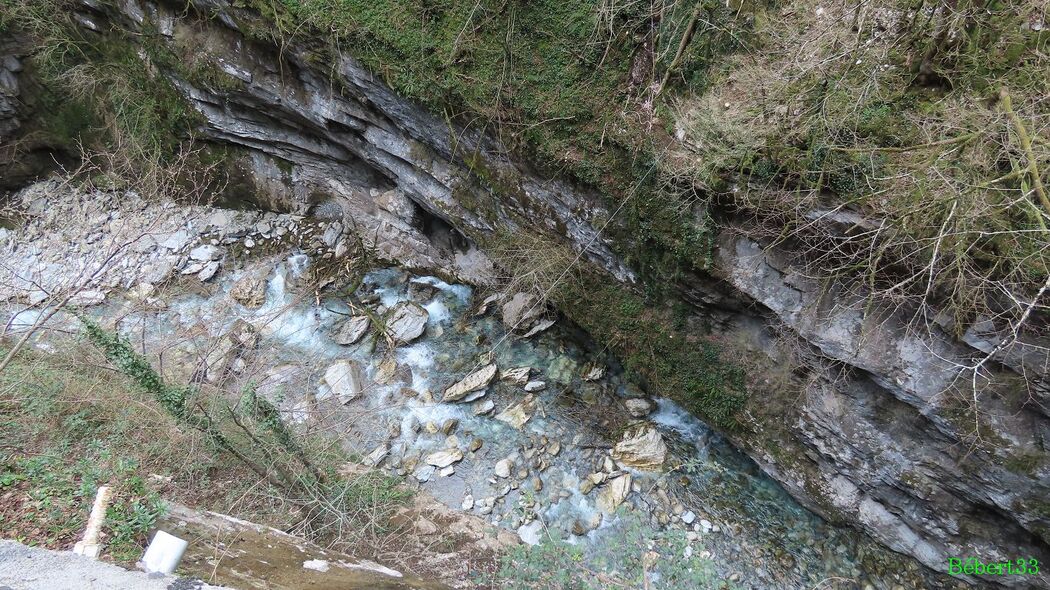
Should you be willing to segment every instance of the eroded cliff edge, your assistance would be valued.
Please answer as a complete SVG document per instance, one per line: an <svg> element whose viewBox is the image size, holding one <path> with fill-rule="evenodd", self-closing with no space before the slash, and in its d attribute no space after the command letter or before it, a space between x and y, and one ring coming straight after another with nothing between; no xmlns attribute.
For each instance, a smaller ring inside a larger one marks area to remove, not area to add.
<svg viewBox="0 0 1050 590"><path fill-rule="evenodd" d="M830 520L856 526L891 548L941 571L948 556L980 555L991 561L1031 556L1050 561L1050 468L1046 460L1050 421L1045 358L1036 342L1019 341L999 350L1004 334L969 329L957 339L943 318L931 318L927 330L917 330L901 309L873 306L844 289L806 276L789 244L773 246L744 219L730 219L718 233L714 265L708 272L684 271L672 287L689 309L677 335L696 346L712 338L724 345L723 363L743 365L749 375L748 398L725 433L798 498ZM215 75L205 78L153 63L200 116L196 129L203 140L230 148L242 181L275 208L306 210L335 198L347 204L382 254L484 285L502 273L488 256L507 235L559 240L575 257L604 272L605 287L629 294L646 288L603 230L614 213L596 190L542 174L510 156L495 139L450 122L399 96L351 57L296 43L278 48L253 38L248 31L266 21L257 13L216 0L185 6L170 4L82 2L76 14L82 27L103 39L113 22L179 54L190 48ZM13 138L19 120L34 117L32 96L21 102L10 99L31 83L21 62L33 49L10 41L4 47L0 129ZM965 366L994 351L988 374L1003 387L983 394L977 421L959 409L952 392ZM593 305L561 306L568 316L586 328L601 324ZM368 191L376 186L400 187L396 195ZM686 403L717 426L702 403ZM1033 580L996 579L1000 583L1030 584ZM689 392L661 391L677 399Z"/></svg>

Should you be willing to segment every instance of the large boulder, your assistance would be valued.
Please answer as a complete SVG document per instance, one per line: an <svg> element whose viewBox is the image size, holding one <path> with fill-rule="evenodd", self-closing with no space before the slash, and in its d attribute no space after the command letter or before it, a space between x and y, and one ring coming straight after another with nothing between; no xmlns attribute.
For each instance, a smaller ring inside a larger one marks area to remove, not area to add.
<svg viewBox="0 0 1050 590"><path fill-rule="evenodd" d="M428 312L421 306L413 302L402 302L395 306L386 321L386 329L389 336L398 344L409 343L422 335L425 330L429 316Z"/></svg>
<svg viewBox="0 0 1050 590"><path fill-rule="evenodd" d="M660 432L650 425L637 425L626 430L621 439L615 446L612 452L612 457L622 465L643 470L659 470L665 461L667 453L667 448Z"/></svg>
<svg viewBox="0 0 1050 590"><path fill-rule="evenodd" d="M469 374L465 377L445 390L443 397L444 402L454 402L462 400L467 397L471 393L485 388L492 382L496 375L497 371L497 364L491 363Z"/></svg>
<svg viewBox="0 0 1050 590"><path fill-rule="evenodd" d="M345 404L360 395L364 388L364 374L362 368L356 361L346 359L337 361L327 368L322 380L328 387L331 393Z"/></svg>

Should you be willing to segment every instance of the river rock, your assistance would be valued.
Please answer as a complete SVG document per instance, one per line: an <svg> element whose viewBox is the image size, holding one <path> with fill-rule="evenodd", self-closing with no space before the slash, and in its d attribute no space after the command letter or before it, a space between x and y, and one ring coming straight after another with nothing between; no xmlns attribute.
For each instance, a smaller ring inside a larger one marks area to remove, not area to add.
<svg viewBox="0 0 1050 590"><path fill-rule="evenodd" d="M201 245L192 249L189 254L190 259L202 262L210 262L218 259L224 254L225 250L219 246L209 245Z"/></svg>
<svg viewBox="0 0 1050 590"><path fill-rule="evenodd" d="M429 455L425 458L426 464L439 468L445 468L463 459L463 453L457 449L450 449L436 452Z"/></svg>
<svg viewBox="0 0 1050 590"><path fill-rule="evenodd" d="M180 229L176 231L168 234L162 234L157 237L160 247L175 251L179 251L187 245L191 238L190 233L183 229Z"/></svg>
<svg viewBox="0 0 1050 590"><path fill-rule="evenodd" d="M381 361L377 366L374 375L374 380L380 384L389 384L396 380L399 370L404 370L393 357L388 357Z"/></svg>
<svg viewBox="0 0 1050 590"><path fill-rule="evenodd" d="M528 338L546 330L555 324L555 320L545 319L539 321L521 337Z"/></svg>
<svg viewBox="0 0 1050 590"><path fill-rule="evenodd" d="M106 296L105 292L98 290L81 290L73 295L68 301L67 303L72 306L92 306L100 304L104 301Z"/></svg>
<svg viewBox="0 0 1050 590"><path fill-rule="evenodd" d="M508 329L526 331L539 316L542 311L542 307L534 295L525 293L516 293L513 297L502 306L502 320L504 324Z"/></svg>
<svg viewBox="0 0 1050 590"><path fill-rule="evenodd" d="M611 480L601 489L596 500L597 507L605 513L611 514L625 501L631 490L631 475L626 473Z"/></svg>
<svg viewBox="0 0 1050 590"><path fill-rule="evenodd" d="M581 536L586 534L590 531L596 529L602 522L602 512L596 512L589 517L575 520L572 526L572 532L574 535Z"/></svg>
<svg viewBox="0 0 1050 590"><path fill-rule="evenodd" d="M390 446L384 443L378 446L368 455L363 459L363 464L370 467L377 467L390 452Z"/></svg>
<svg viewBox="0 0 1050 590"><path fill-rule="evenodd" d="M297 381L302 378L305 372L301 367L291 364L284 364L269 369L256 388L256 392L272 402L286 396Z"/></svg>
<svg viewBox="0 0 1050 590"><path fill-rule="evenodd" d="M211 382L219 382L231 367L234 360L244 351L254 349L258 341L258 335L253 326L241 319L237 319L228 333L221 337L218 341L209 351L204 360L205 370L205 378Z"/></svg>
<svg viewBox="0 0 1050 590"><path fill-rule="evenodd" d="M497 370L497 366L494 362L469 374L461 380L448 388L444 391L443 400L445 403L465 400L469 394L483 389L489 385L495 377Z"/></svg>
<svg viewBox="0 0 1050 590"><path fill-rule="evenodd" d="M578 368L578 363L567 355L560 355L550 365L547 370L547 374L550 379L558 383L568 384L572 382Z"/></svg>
<svg viewBox="0 0 1050 590"><path fill-rule="evenodd" d="M421 302L426 302L432 299L438 293L439 289L429 283L413 280L408 283L408 297L414 301Z"/></svg>
<svg viewBox="0 0 1050 590"><path fill-rule="evenodd" d="M262 267L248 272L235 282L229 293L231 298L235 301L246 307L255 308L262 306L266 298L267 279L270 271L270 267Z"/></svg>
<svg viewBox="0 0 1050 590"><path fill-rule="evenodd" d="M428 311L414 302L401 302L395 306L386 321L386 328L388 333L395 342L401 344L410 342L422 335L425 330L429 316Z"/></svg>
<svg viewBox="0 0 1050 590"><path fill-rule="evenodd" d="M351 317L342 322L332 336L333 341L340 345L351 345L357 343L367 332L370 325L370 321L369 317L364 315Z"/></svg>
<svg viewBox="0 0 1050 590"><path fill-rule="evenodd" d="M530 400L525 400L506 409L496 415L495 418L510 425L517 430L521 430L531 417L534 407Z"/></svg>
<svg viewBox="0 0 1050 590"><path fill-rule="evenodd" d="M216 275L220 266L219 261L214 261L207 263L201 271L197 273L197 278L202 282L206 282Z"/></svg>
<svg viewBox="0 0 1050 590"><path fill-rule="evenodd" d="M633 399L627 399L625 402L626 409L631 416L637 418L642 418L649 415L654 410L653 405L649 400L641 398L637 398Z"/></svg>
<svg viewBox="0 0 1050 590"><path fill-rule="evenodd" d="M495 465L494 470L495 476L505 479L509 478L511 474L511 470L513 466L513 461L508 458L500 459Z"/></svg>
<svg viewBox="0 0 1050 590"><path fill-rule="evenodd" d="M329 366L324 375L323 380L330 389L332 394L345 404L357 397L364 390L364 380L362 368L355 360L340 360Z"/></svg>
<svg viewBox="0 0 1050 590"><path fill-rule="evenodd" d="M477 401L473 406L473 413L475 416L486 415L494 411L495 405L491 399Z"/></svg>
<svg viewBox="0 0 1050 590"><path fill-rule="evenodd" d="M535 381L530 381L524 386L524 390L531 393L541 391L546 388L546 383L542 381L534 380Z"/></svg>
<svg viewBox="0 0 1050 590"><path fill-rule="evenodd" d="M527 367L518 367L502 371L500 375L500 380L508 381L515 384L522 385L526 384L528 381L531 368L526 366Z"/></svg>
<svg viewBox="0 0 1050 590"><path fill-rule="evenodd" d="M522 542L532 546L538 545L541 541L543 529L543 524L540 520L535 520L530 523L520 526L517 531L518 535Z"/></svg>
<svg viewBox="0 0 1050 590"><path fill-rule="evenodd" d="M582 379L588 381L596 381L604 377L606 370L604 366L597 364L590 364L583 370Z"/></svg>
<svg viewBox="0 0 1050 590"><path fill-rule="evenodd" d="M621 440L615 446L612 452L612 457L624 466L646 470L658 470L663 464L666 458L667 448L659 431L648 425L640 425L629 428L625 431Z"/></svg>

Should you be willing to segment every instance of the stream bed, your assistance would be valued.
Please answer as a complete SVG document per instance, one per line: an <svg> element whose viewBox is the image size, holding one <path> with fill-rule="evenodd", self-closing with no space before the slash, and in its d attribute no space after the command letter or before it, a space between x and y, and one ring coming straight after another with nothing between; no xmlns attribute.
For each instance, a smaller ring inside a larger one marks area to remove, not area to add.
<svg viewBox="0 0 1050 590"><path fill-rule="evenodd" d="M643 537L667 529L679 532L681 556L681 568L704 568L732 588L924 588L927 573L916 566L894 565L894 556L850 529L832 526L798 504L749 459L669 399L652 399L652 412L638 420L625 413L623 400L644 398L644 393L626 380L614 361L561 321L529 339L507 333L496 306L481 314L480 298L472 288L391 268L369 272L352 297L304 296L296 288L311 260L301 253L276 261L265 280L264 300L248 307L229 295L250 270L224 273L211 289L172 295L159 311L124 305L118 329L145 342L187 341L190 355L205 358L217 339L243 320L259 334L256 350L233 364L237 382L251 382L277 405L286 421L339 433L346 449L366 462L420 486L449 507L474 513L532 543L554 537L582 548L588 559L614 559L627 512ZM419 338L397 345L372 334L351 345L338 344L333 337L347 318L360 314L364 305L375 319L404 302L413 302L427 311L425 331ZM627 469L610 459L610 450L625 427L642 422L658 430L669 452L660 470ZM528 393L520 380L495 378L472 403L441 403L443 391L472 371L494 362L504 377L509 369L527 367ZM354 372L356 392L349 396L324 380L338 362ZM603 507L599 498L613 479L628 474L626 497ZM117 313L110 303L102 314Z"/></svg>

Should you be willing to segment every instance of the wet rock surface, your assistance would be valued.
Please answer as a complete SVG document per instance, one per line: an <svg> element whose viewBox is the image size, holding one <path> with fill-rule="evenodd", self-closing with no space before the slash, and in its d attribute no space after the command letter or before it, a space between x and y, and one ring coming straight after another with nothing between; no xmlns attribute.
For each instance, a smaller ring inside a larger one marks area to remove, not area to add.
<svg viewBox="0 0 1050 590"><path fill-rule="evenodd" d="M361 235L385 255L416 268L439 268L479 284L491 283L491 265L477 249L438 247L417 228L420 214L435 216L464 231L488 232L501 223L513 227L512 203L497 203L495 211L474 211L463 202L483 202L487 194L455 159L446 123L401 100L353 61L341 58L329 68L346 84L346 92L335 92L323 73L313 70L302 47L278 52L247 41L236 28L238 10L224 1L208 1L215 19L171 19L174 33L207 39L247 84L237 92L224 96L177 79L176 84L208 121L205 130L211 139L247 149L258 157L260 174L290 162L297 182L277 183L286 202L302 209L311 191L325 193L324 214L308 220L297 214L226 212L214 219L117 191L85 195L68 203L51 203L30 191L18 196L19 207L53 225L27 224L24 239L0 238L6 256L28 272L3 278L3 298L33 307L69 290L71 277L80 277L69 302L82 307L104 306L125 290L142 287L141 293L179 276L199 282L204 290L226 289L242 252L259 253L274 245L298 244L308 251L338 256L349 248L340 219L353 218L372 231ZM827 305L823 292L790 267L790 256L738 235L723 236L718 263L727 283L713 285L710 277L692 277L682 286L683 298L735 334L759 331L754 354L771 356L770 335L786 328L801 339L806 356L798 365L813 376L786 428L777 428L781 415L749 438L734 441L813 509L864 530L885 544L937 568L947 554L986 553L1000 557L1017 546L1041 556L1047 551L1036 535L1048 528L1047 516L1036 509L1048 494L1045 463L1030 471L1006 468L1034 452L1045 452L1046 404L1012 407L989 395L989 428L1003 440L1003 448L970 453L939 392L948 375L941 359L967 360L997 339L970 331L962 344L947 333L929 340L914 339L897 320L869 326L856 305ZM457 139L523 188L526 212L545 211L538 219L620 279L631 276L585 219L608 217L594 195L525 173L485 138L467 133ZM161 222L136 244L122 267L93 270L105 260L100 254L127 240L120 232L144 230L143 219ZM303 316L294 327L273 328L257 319L262 337L303 344L325 322ZM577 383L575 361L563 355L537 364L537 379L562 386ZM1046 373L1030 365L1025 344L1000 353L994 371ZM283 317L257 287L232 300L269 318ZM477 416L501 416L518 402L500 399ZM209 318L211 338L229 329L225 311ZM275 290L295 274L290 262L266 284ZM17 329L36 316L21 306L7 327ZM435 397L433 389L412 383L417 401L427 403ZM11 88L21 67L5 63L3 85ZM31 245L51 232L65 237L42 250ZM12 105L5 99L0 116L10 129ZM1032 391L1033 399L1048 399L1042 381ZM524 433L543 420L539 414L522 423ZM142 13L138 2L127 2L123 10ZM559 386L537 392L542 403ZM166 305L154 295L143 301ZM477 197L459 202L456 193ZM631 415L645 416L638 403ZM82 217L89 223L67 224Z"/></svg>
<svg viewBox="0 0 1050 590"><path fill-rule="evenodd" d="M194 360L199 350L217 351L227 388L236 391L251 381L276 404L287 422L342 433L344 447L366 464L420 486L450 510L464 510L529 543L552 532L580 543L596 554L615 550L602 543L628 513L640 515L651 532L669 528L692 534L690 546L707 555L723 578L746 570L747 582L758 588L795 588L814 585L831 575L869 581L881 587L921 584L927 574L907 569L882 570L869 565L879 550L866 540L822 521L798 505L749 461L670 401L649 399L611 366L613 360L591 351L558 325L529 338L507 338L501 314L477 315L474 289L388 267L367 274L353 294L340 293L337 281L319 298L308 279L329 250L269 256L262 303L245 306L230 294L249 276L258 276L258 259L243 264L231 256L244 242L226 242L226 261L206 288L166 292L162 289L115 289L91 312L100 317L119 317L115 326L135 341L160 346L175 335L183 344L165 354ZM374 346L346 346L336 340L341 325L366 305L374 315L410 304L426 312L424 327L412 342L378 339ZM644 402L652 412L640 421L627 410L627 401ZM186 230L178 239L187 253L202 236ZM463 399L446 403L442 394L462 382ZM142 259L146 264L166 255L164 250L147 250ZM481 390L486 396L468 404L462 400ZM17 296L7 313L22 313ZM544 382L546 386L527 393L527 384ZM73 322L67 314L58 314L55 322ZM289 216L284 223L302 223Z"/></svg>

